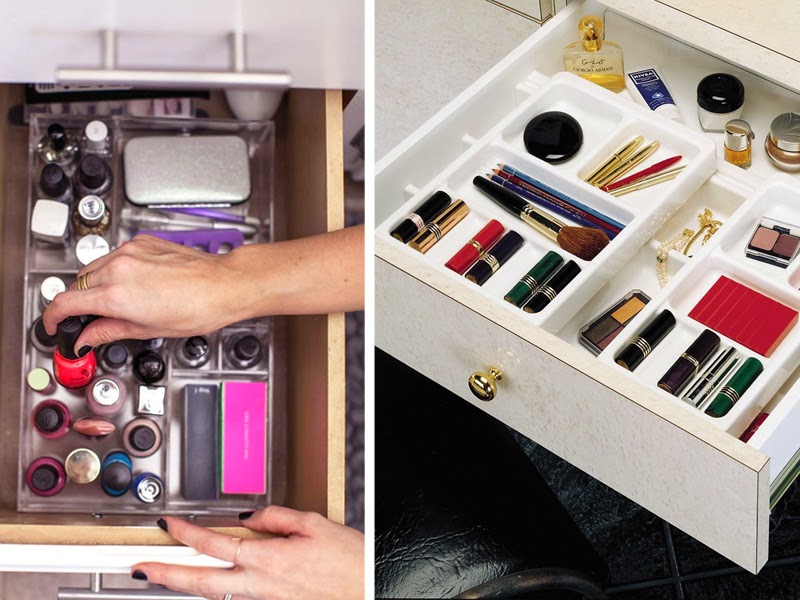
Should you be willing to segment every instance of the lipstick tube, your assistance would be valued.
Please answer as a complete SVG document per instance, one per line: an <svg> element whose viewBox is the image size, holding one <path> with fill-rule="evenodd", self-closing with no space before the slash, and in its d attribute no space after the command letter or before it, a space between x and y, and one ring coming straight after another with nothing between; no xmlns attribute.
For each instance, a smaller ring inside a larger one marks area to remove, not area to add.
<svg viewBox="0 0 800 600"><path fill-rule="evenodd" d="M425 224L432 220L450 204L451 200L450 196L442 191L438 191L417 208L415 212L409 214L396 228L391 231L391 236L407 244L413 238L424 229Z"/></svg>
<svg viewBox="0 0 800 600"><path fill-rule="evenodd" d="M675 316L668 310L663 310L636 336L628 344L615 358L615 362L627 370L632 371L648 356L676 325Z"/></svg>
<svg viewBox="0 0 800 600"><path fill-rule="evenodd" d="M492 219L466 244L454 255L447 262L445 266L462 276L502 235L504 230L503 226L499 221Z"/></svg>
<svg viewBox="0 0 800 600"><path fill-rule="evenodd" d="M563 258L554 251L548 251L546 255L535 264L506 295L504 299L515 306L519 307L523 305L527 302L537 289L563 262Z"/></svg>
<svg viewBox="0 0 800 600"><path fill-rule="evenodd" d="M730 379L719 391L714 399L705 411L706 414L712 417L719 418L725 416L752 384L763 370L763 365L758 359L751 357L746 359L742 365Z"/></svg>
<svg viewBox="0 0 800 600"><path fill-rule="evenodd" d="M520 249L524 243L523 239L516 231L510 230L486 252L482 256L470 269L465 276L468 280L481 286Z"/></svg>
<svg viewBox="0 0 800 600"><path fill-rule="evenodd" d="M719 348L720 340L719 336L710 330L706 328L661 378L658 382L658 387L674 395L678 395L691 378L695 377L712 354Z"/></svg>
<svg viewBox="0 0 800 600"><path fill-rule="evenodd" d="M469 212L469 207L460 199L452 203L439 214L434 220L427 224L423 230L408 243L411 248L424 254L438 242L445 235L450 231L462 220L466 217Z"/></svg>
<svg viewBox="0 0 800 600"><path fill-rule="evenodd" d="M528 313L538 313L550 304L555 298L581 271L579 266L571 260L566 263L543 285L539 287L528 302L524 305L523 310Z"/></svg>

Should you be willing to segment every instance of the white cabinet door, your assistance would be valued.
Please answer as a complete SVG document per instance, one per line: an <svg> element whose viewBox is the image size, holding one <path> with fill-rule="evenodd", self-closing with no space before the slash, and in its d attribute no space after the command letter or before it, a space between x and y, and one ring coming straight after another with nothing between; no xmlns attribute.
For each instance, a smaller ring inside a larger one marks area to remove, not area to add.
<svg viewBox="0 0 800 600"><path fill-rule="evenodd" d="M142 69L224 71L231 69L233 62L230 35L238 30L245 34L245 69L254 72L287 72L292 77L292 87L357 89L363 87L364 55L364 0L304 0L293 2L270 0L226 0L211 3L206 0L138 0L134 2L119 0L72 0L55 8L49 3L24 3L0 0L0 37L3 41L0 56L0 81L27 82L51 82L58 68L100 69L105 65L104 30L116 31L116 66L122 69Z"/></svg>

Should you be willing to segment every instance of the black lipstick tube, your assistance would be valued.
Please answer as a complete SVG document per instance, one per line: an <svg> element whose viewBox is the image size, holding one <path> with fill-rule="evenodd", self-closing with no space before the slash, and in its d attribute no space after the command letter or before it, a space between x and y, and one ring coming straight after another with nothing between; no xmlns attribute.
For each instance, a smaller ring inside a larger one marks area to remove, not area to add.
<svg viewBox="0 0 800 600"><path fill-rule="evenodd" d="M524 311L530 313L537 313L547 307L564 288L582 272L580 268L574 261L570 260L561 267L554 275L538 288L531 298L523 308Z"/></svg>
<svg viewBox="0 0 800 600"><path fill-rule="evenodd" d="M675 316L668 310L663 310L635 337L627 345L615 358L616 363L632 372L642 362L676 325Z"/></svg>
<svg viewBox="0 0 800 600"><path fill-rule="evenodd" d="M524 243L523 239L517 232L510 230L487 251L481 257L470 269L465 275L467 279L481 286L520 249Z"/></svg>

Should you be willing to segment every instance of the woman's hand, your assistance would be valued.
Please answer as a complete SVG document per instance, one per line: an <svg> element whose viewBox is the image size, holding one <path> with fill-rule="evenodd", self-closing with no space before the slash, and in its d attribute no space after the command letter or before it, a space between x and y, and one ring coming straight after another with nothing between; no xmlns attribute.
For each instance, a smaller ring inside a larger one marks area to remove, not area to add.
<svg viewBox="0 0 800 600"><path fill-rule="evenodd" d="M301 512L278 506L271 506L254 513L241 513L241 525L254 531L275 534L274 538L240 540L170 517L158 521L159 525L175 539L207 555L236 564L232 569L199 568L155 563L139 563L132 568L134 578L166 586L171 589L215 600L222 600L230 593L232 599L279 600L310 598L317 600L351 600L364 598L364 539L362 534L350 528L334 523L315 513Z"/></svg>
<svg viewBox="0 0 800 600"><path fill-rule="evenodd" d="M236 288L232 283L240 275L228 255L210 254L149 236L137 236L111 253L94 261L79 272L79 276L89 273L89 290L79 290L74 282L66 292L58 294L44 312L43 321L48 333L54 334L58 323L69 316L97 315L102 316L86 327L75 346L76 351L88 345L92 347L120 339L144 339L156 337L182 337L206 333L238 320Z"/></svg>

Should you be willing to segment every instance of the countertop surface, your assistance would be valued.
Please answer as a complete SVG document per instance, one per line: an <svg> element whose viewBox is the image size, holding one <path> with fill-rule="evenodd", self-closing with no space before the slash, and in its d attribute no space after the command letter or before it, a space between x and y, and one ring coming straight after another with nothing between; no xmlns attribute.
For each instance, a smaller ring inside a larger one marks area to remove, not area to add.
<svg viewBox="0 0 800 600"><path fill-rule="evenodd" d="M376 55L375 96L375 157L377 161L431 117L539 28L534 22L483 0L376 0L375 51Z"/></svg>

